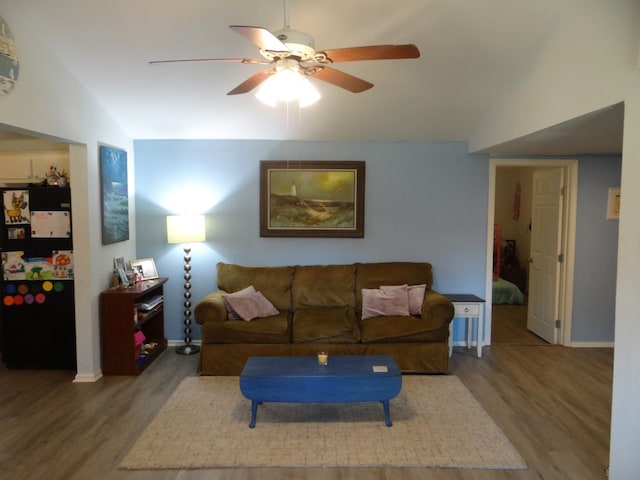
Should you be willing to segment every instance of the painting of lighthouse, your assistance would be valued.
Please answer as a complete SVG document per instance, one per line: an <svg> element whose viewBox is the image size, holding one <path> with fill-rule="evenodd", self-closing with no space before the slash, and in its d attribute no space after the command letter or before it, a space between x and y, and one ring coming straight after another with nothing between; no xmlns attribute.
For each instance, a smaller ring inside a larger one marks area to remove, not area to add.
<svg viewBox="0 0 640 480"><path fill-rule="evenodd" d="M314 237L364 237L364 192L365 162L321 161L262 161L261 166L261 236Z"/></svg>

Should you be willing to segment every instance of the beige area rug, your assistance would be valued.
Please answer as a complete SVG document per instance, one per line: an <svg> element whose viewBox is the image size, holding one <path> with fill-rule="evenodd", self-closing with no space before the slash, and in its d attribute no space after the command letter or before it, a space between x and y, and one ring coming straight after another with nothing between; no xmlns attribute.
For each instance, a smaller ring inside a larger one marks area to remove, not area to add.
<svg viewBox="0 0 640 480"><path fill-rule="evenodd" d="M382 405L378 402L364 403L297 404L293 403L265 403L258 408L256 428L249 429L251 402L241 395L238 377L189 377L182 382L127 454L119 467L127 469L187 469L244 466L308 466L407 466L490 469L526 469L526 464L507 438L456 376L408 376L404 375L401 394L390 402L392 427L385 427Z"/></svg>

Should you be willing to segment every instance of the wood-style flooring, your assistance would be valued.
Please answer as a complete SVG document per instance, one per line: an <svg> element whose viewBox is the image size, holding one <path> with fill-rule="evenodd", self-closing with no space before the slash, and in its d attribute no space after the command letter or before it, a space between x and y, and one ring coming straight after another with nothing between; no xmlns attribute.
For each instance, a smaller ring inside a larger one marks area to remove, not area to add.
<svg viewBox="0 0 640 480"><path fill-rule="evenodd" d="M548 343L536 335L526 329L527 319L527 305L493 305L492 310L492 344L509 345L548 345Z"/></svg>
<svg viewBox="0 0 640 480"><path fill-rule="evenodd" d="M555 346L520 346L496 345L485 348L482 359L475 358L475 350L455 347L451 363L451 373L459 376L475 397L503 430L527 462L528 471L514 471L406 468L233 468L202 470L127 471L117 469L121 460L182 379L196 374L197 357L181 356L168 349L140 377L106 377L95 383L73 384L73 372L8 370L0 366L0 479L59 480L115 479L130 480L281 480L285 479L318 480L415 480L420 479L441 480L602 480L608 462L613 349L572 349Z"/></svg>

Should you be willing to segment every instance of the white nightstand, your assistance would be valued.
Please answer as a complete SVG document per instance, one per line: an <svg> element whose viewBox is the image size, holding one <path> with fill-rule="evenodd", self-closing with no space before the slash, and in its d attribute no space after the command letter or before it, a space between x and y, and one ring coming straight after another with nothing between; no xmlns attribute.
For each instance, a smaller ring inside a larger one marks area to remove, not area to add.
<svg viewBox="0 0 640 480"><path fill-rule="evenodd" d="M472 337L474 322L475 319L477 346L477 357L481 359L485 324L484 319L484 300L472 294L442 294L446 297L454 304L454 318L463 318L466 320L467 332L467 348L470 349L472 345ZM453 346L453 326L454 320L450 323L449 346L449 353L451 357Z"/></svg>

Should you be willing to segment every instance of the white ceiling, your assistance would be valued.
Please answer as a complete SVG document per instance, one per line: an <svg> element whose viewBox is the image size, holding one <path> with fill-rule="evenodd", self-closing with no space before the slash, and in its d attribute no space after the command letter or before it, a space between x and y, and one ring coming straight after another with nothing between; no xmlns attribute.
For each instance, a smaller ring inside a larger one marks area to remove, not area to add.
<svg viewBox="0 0 640 480"><path fill-rule="evenodd" d="M101 2L82 0L19 0L11 9L19 14L127 132L135 139L174 138L251 139L465 141L509 76L528 56L553 22L569 11L572 1L545 0L291 0L290 27L313 35L317 50L366 45L415 43L421 51L420 59L342 63L334 67L374 83L375 88L356 95L324 82L312 80L323 96L319 103L303 110L265 107L250 94L228 97L226 93L264 66L229 63L199 63L148 65L150 60L203 57L259 57L257 47L227 27L232 24L262 26L274 31L283 27L283 0L110 0ZM619 152L621 148L622 107L598 113L501 146L494 153L537 153L542 154ZM585 131L607 131L608 135L585 135Z"/></svg>

